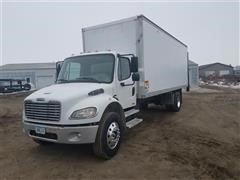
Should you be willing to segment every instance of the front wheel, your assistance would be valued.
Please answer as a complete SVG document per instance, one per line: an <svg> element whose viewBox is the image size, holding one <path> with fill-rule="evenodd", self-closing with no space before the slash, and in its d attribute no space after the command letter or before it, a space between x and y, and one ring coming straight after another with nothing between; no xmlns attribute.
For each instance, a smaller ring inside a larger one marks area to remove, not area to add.
<svg viewBox="0 0 240 180"><path fill-rule="evenodd" d="M93 146L94 153L98 156L105 159L109 159L113 157L118 151L121 142L123 129L120 117L117 113L113 112L109 112L107 113L106 113L100 123L97 135L96 140Z"/></svg>

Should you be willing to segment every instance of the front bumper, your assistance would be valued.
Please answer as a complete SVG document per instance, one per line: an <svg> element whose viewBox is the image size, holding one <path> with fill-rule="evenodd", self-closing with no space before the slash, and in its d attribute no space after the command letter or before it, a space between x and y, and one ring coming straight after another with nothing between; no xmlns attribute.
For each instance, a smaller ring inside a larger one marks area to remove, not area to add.
<svg viewBox="0 0 240 180"><path fill-rule="evenodd" d="M30 137L36 139L52 142L68 144L83 144L94 143L95 141L96 136L98 128L98 125L80 126L69 127L69 126L46 125L45 125L27 122L23 122L23 131ZM44 128L45 132L44 134L40 134L36 133L36 127L39 127Z"/></svg>

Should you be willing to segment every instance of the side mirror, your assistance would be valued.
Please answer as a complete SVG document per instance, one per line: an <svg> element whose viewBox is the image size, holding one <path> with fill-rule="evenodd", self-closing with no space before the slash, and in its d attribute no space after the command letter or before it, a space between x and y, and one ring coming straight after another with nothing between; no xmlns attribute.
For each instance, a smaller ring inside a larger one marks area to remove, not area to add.
<svg viewBox="0 0 240 180"><path fill-rule="evenodd" d="M138 57L132 57L131 60L131 72L136 73L134 72L138 72Z"/></svg>
<svg viewBox="0 0 240 180"><path fill-rule="evenodd" d="M56 63L56 79L57 79L61 69L63 61L60 61Z"/></svg>
<svg viewBox="0 0 240 180"><path fill-rule="evenodd" d="M132 81L139 81L140 80L140 76L139 73L133 73L132 76Z"/></svg>

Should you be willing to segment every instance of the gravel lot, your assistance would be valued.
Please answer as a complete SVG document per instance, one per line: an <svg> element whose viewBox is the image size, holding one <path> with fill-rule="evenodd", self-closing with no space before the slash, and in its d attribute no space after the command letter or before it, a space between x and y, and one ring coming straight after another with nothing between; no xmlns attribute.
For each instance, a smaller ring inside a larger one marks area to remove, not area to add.
<svg viewBox="0 0 240 180"><path fill-rule="evenodd" d="M167 112L156 106L152 106L149 110L141 113L144 122L128 131L117 156L110 160L106 161L97 158L92 154L91 145L53 145L41 147L28 138L22 133L21 120L22 102L26 95L20 94L0 96L0 179L92 179L190 179L240 179L240 90L221 89L221 91L206 91L185 93L183 98L184 102L182 109L179 113L173 113Z"/></svg>

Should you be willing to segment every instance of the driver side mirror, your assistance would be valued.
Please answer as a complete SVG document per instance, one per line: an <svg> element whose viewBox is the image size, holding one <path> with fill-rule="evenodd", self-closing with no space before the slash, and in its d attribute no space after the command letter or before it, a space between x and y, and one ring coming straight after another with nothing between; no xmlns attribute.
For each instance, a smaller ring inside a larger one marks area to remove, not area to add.
<svg viewBox="0 0 240 180"><path fill-rule="evenodd" d="M132 74L132 81L139 81L140 80L140 76L139 73L136 72Z"/></svg>
<svg viewBox="0 0 240 180"><path fill-rule="evenodd" d="M132 57L131 60L131 72L135 73L138 72L138 57Z"/></svg>
<svg viewBox="0 0 240 180"><path fill-rule="evenodd" d="M61 69L63 62L64 61L58 61L56 64L56 79L57 79Z"/></svg>

